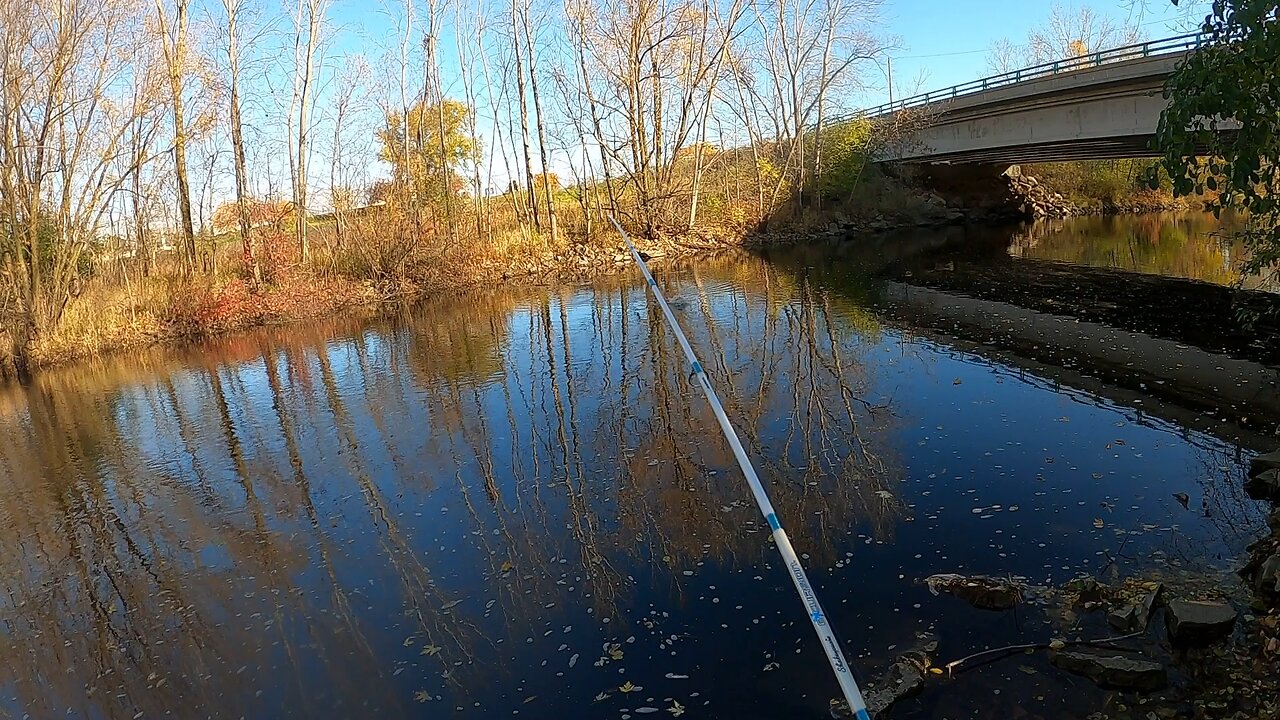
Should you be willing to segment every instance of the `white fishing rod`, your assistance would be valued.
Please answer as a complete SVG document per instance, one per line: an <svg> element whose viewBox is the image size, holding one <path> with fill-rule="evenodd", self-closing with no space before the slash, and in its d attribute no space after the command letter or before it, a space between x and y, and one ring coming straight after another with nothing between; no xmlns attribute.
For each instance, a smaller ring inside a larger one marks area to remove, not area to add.
<svg viewBox="0 0 1280 720"><path fill-rule="evenodd" d="M771 502L736 432L727 416L705 372L644 260L617 220L611 217L611 221L624 240L675 336L692 366L693 371L734 454L759 508L770 528L776 545L784 560L798 594L808 610L809 618L823 648L849 707L857 720L870 720L865 701L838 642L796 553L778 519Z"/></svg>

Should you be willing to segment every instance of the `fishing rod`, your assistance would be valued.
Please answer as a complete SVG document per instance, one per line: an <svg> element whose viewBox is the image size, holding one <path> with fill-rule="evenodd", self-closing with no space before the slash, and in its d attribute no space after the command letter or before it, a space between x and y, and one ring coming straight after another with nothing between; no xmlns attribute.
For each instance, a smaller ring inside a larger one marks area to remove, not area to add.
<svg viewBox="0 0 1280 720"><path fill-rule="evenodd" d="M818 637L848 705L856 720L871 720L863 696L846 660L833 630L797 555L778 519L771 502L736 432L726 414L704 370L643 258L617 220L610 216L611 221L620 234L644 277L669 326L684 352L740 467L757 504L772 532L773 539L784 560L796 590L808 611L809 619Z"/></svg>

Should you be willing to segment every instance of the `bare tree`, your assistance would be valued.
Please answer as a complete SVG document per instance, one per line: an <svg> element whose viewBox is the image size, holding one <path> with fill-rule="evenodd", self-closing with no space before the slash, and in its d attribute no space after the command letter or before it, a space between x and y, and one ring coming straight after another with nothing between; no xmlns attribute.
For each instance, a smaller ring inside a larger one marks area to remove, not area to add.
<svg viewBox="0 0 1280 720"><path fill-rule="evenodd" d="M534 108L535 122L538 139L542 186L551 240L553 244L558 242L557 215L552 195L553 189L548 164L548 157L546 141L546 133L538 82L538 77L533 37L530 30L529 8L526 3L521 14L521 26L525 49L528 54L528 63L530 86Z"/></svg>
<svg viewBox="0 0 1280 720"><path fill-rule="evenodd" d="M261 287L263 280L262 270L253 243L246 161L241 116L241 104L239 91L241 74L240 61L239 21L245 0L222 0L227 17L226 32L226 49L229 65L230 127L234 160L235 189L242 248L242 259L250 275L252 286L255 290Z"/></svg>
<svg viewBox="0 0 1280 720"><path fill-rule="evenodd" d="M183 94L190 52L188 35L190 0L174 0L172 18L164 0L155 0L157 22L167 66L174 131L173 152L181 235L186 273L193 273L196 268L197 257L191 208L191 199L187 163L187 145L189 137Z"/></svg>
<svg viewBox="0 0 1280 720"><path fill-rule="evenodd" d="M56 327L81 282L81 260L91 253L116 196L152 156L128 147L132 131L148 137L157 107L166 99L137 61L145 56L144 11L132 0L58 0L56 12L25 0L0 0L0 161L0 301L0 326L9 332L13 364L21 374L29 368L30 354L39 338Z"/></svg>
<svg viewBox="0 0 1280 720"><path fill-rule="evenodd" d="M1088 7L1073 8L1055 2L1044 25L1029 32L1027 46L1030 64L1036 64L1077 57L1136 42L1138 37L1138 28L1130 26L1124 26Z"/></svg>
<svg viewBox="0 0 1280 720"><path fill-rule="evenodd" d="M294 31L294 80L290 114L291 124L296 131L289 144L293 186L293 202L296 221L296 230L300 259L305 263L310 257L308 237L308 161L311 142L310 137L311 107L316 69L316 56L320 46L322 29L330 0L298 0Z"/></svg>

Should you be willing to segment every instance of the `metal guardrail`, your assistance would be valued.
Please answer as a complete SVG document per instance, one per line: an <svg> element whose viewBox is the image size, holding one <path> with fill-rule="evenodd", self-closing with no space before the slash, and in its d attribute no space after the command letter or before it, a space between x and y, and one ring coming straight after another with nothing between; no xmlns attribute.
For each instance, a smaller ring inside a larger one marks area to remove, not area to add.
<svg viewBox="0 0 1280 720"><path fill-rule="evenodd" d="M1198 49L1208 43L1210 37L1204 33L1193 33L1120 47L1032 66L905 98L860 111L858 115L865 117L877 117L908 108L923 106L1026 81L1121 61L1147 57L1181 51Z"/></svg>

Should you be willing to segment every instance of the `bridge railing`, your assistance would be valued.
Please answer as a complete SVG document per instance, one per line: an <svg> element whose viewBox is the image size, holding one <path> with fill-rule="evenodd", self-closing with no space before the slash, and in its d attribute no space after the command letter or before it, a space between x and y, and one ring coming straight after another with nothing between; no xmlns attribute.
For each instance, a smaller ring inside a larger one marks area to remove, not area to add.
<svg viewBox="0 0 1280 720"><path fill-rule="evenodd" d="M1209 35L1203 33L1193 33L1124 46L1045 63L999 74L941 89L919 94L863 110L857 114L866 117L875 117L910 108L923 106L1026 81L1103 65L1110 63L1181 51L1198 49L1208 42Z"/></svg>

